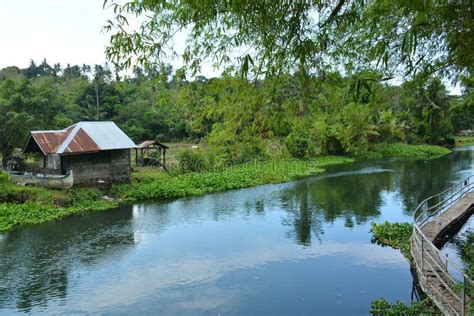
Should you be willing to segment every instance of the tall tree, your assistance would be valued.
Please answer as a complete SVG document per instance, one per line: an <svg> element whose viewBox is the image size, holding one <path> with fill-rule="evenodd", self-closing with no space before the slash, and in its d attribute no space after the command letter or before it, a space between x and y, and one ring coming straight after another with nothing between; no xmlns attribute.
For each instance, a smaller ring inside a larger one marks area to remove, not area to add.
<svg viewBox="0 0 474 316"><path fill-rule="evenodd" d="M0 83L0 147L2 158L2 167L6 168L6 163L11 156L14 148L22 145L25 137L28 132L28 128L32 122L32 116L25 111L25 97L22 95L28 87L17 83L9 79L6 80Z"/></svg>

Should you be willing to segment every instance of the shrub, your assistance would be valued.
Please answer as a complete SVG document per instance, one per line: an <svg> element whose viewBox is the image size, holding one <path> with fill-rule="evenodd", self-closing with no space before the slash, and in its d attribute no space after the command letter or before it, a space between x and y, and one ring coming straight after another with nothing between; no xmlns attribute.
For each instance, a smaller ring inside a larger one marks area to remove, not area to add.
<svg viewBox="0 0 474 316"><path fill-rule="evenodd" d="M3 192L8 190L9 189L10 181L8 174L4 173L5 172L0 171L0 192Z"/></svg>
<svg viewBox="0 0 474 316"><path fill-rule="evenodd" d="M72 195L72 202L77 205L88 202L100 200L103 196L102 192L98 189L92 188L77 188L70 190L70 191Z"/></svg>
<svg viewBox="0 0 474 316"><path fill-rule="evenodd" d="M179 163L179 168L182 173L191 172L197 172L206 171L210 170L213 166L211 165L212 161L208 155L201 149L187 149L182 151L177 154L177 159Z"/></svg>
<svg viewBox="0 0 474 316"><path fill-rule="evenodd" d="M287 136L285 140L285 144L290 154L295 158L301 159L308 158L311 154L309 136L307 133L300 131L293 131Z"/></svg>

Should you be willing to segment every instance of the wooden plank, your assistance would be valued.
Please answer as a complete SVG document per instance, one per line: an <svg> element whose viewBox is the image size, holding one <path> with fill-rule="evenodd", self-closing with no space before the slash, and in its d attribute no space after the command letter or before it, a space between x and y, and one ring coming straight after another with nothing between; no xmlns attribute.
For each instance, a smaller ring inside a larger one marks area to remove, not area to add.
<svg viewBox="0 0 474 316"><path fill-rule="evenodd" d="M465 195L461 199L442 214L432 221L427 223L421 228L426 237L433 242L437 239L440 235L444 231L455 222L466 215L471 212L470 208L474 203L474 192L470 192Z"/></svg>

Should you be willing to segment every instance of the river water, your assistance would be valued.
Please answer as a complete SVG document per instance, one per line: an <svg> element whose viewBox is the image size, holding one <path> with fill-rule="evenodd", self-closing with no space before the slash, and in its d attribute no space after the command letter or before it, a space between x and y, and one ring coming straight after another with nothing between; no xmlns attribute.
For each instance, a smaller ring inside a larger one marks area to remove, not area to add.
<svg viewBox="0 0 474 316"><path fill-rule="evenodd" d="M106 314L217 314L278 315L283 314L368 315L372 300L383 297L391 301L411 302L413 279L407 262L399 251L371 243L370 222L395 221L411 221L412 210L425 198L449 186L454 182L473 173L473 148L463 148L450 155L438 159L416 160L391 159L331 167L325 174L283 184L263 186L161 203L137 204L102 213L71 217L60 221L18 230L0 235L0 314L28 313L71 314L91 313Z"/></svg>

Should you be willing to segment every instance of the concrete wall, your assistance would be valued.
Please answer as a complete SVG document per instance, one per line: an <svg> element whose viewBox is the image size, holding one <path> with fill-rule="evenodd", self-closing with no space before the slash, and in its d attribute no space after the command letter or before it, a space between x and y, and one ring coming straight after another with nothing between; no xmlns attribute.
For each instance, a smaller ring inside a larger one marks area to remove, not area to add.
<svg viewBox="0 0 474 316"><path fill-rule="evenodd" d="M61 159L60 155L56 154L48 154L50 155L42 156L40 157L38 166L41 171L47 174L55 174L59 175L62 174L61 163Z"/></svg>
<svg viewBox="0 0 474 316"><path fill-rule="evenodd" d="M125 149L123 150L118 150L104 151L96 153L72 155L63 156L63 168L69 170L73 170L74 176L74 185L95 185L100 184L99 180L108 183L129 183L131 179L131 174L130 149Z"/></svg>

